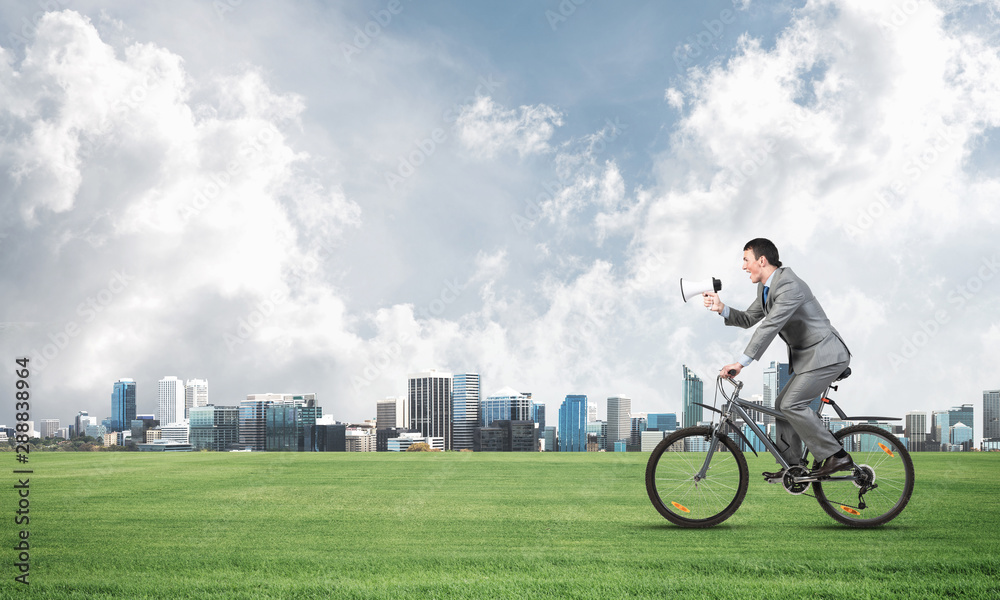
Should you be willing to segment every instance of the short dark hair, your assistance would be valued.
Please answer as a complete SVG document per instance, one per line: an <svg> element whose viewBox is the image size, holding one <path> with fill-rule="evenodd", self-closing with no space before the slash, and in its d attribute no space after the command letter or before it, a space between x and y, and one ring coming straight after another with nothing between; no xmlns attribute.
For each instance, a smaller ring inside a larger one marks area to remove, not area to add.
<svg viewBox="0 0 1000 600"><path fill-rule="evenodd" d="M763 238L756 238L746 243L744 247L744 251L749 250L753 252L755 258L765 257L770 265L776 267L781 267L781 263L779 259L779 254L777 248L770 240Z"/></svg>

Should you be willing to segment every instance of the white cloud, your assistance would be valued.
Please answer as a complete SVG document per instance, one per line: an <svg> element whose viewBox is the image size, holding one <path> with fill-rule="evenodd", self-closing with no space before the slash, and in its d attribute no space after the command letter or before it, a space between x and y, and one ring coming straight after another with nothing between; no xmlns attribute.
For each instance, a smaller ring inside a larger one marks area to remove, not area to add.
<svg viewBox="0 0 1000 600"><path fill-rule="evenodd" d="M515 151L521 156L550 152L549 142L557 126L563 125L562 116L557 110L542 104L535 106L522 106L518 109L507 110L496 104L489 96L481 96L474 103L464 106L457 119L456 125L461 143L478 158L491 158L502 152Z"/></svg>

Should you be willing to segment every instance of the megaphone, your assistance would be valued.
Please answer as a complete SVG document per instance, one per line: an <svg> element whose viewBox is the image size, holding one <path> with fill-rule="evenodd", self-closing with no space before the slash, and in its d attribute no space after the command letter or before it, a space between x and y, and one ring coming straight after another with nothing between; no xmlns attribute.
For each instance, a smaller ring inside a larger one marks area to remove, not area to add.
<svg viewBox="0 0 1000 600"><path fill-rule="evenodd" d="M694 297L702 294L706 292L717 292L721 290L722 285L720 280L715 278L711 278L707 280L691 281L686 282L682 277L680 281L682 296L685 302Z"/></svg>

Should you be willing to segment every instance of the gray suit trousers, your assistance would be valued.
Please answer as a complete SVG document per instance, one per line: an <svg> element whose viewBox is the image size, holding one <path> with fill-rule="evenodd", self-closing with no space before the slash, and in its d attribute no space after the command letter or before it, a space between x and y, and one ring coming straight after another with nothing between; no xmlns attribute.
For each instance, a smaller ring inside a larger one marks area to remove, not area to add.
<svg viewBox="0 0 1000 600"><path fill-rule="evenodd" d="M802 455L803 440L815 459L823 460L839 451L843 447L823 424L821 419L809 406L810 402L825 391L829 385L846 369L851 360L847 360L803 373L795 373L781 391L775 402L775 408L779 410L786 416L787 420L777 419L776 424L776 434L777 446L785 459L791 465L797 465Z"/></svg>

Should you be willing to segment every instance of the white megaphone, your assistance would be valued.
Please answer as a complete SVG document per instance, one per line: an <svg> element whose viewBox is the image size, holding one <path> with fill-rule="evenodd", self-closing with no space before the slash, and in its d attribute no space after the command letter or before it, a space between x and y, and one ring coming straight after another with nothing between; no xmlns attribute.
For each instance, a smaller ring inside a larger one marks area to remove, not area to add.
<svg viewBox="0 0 1000 600"><path fill-rule="evenodd" d="M685 302L694 297L702 294L706 292L717 292L721 290L722 285L720 280L715 278L711 278L707 280L691 281L686 282L682 277L680 281L682 296Z"/></svg>

